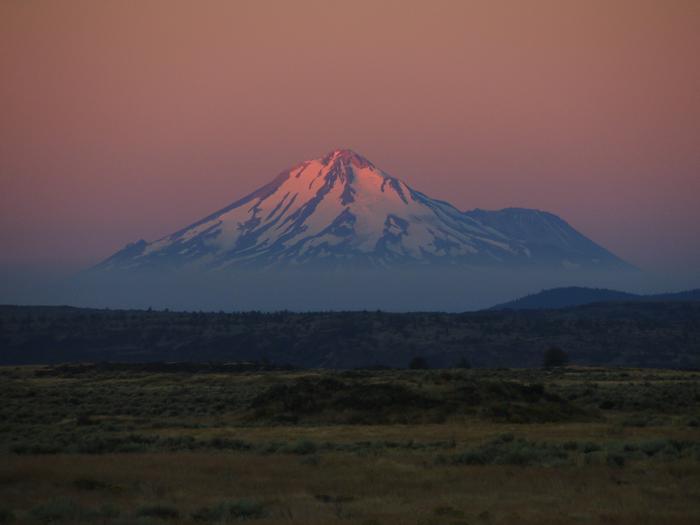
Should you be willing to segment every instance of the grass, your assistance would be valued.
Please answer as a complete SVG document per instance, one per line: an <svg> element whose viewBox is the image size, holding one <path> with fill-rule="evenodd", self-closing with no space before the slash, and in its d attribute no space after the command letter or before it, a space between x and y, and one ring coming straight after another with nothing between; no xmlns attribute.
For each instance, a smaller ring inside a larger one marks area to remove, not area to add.
<svg viewBox="0 0 700 525"><path fill-rule="evenodd" d="M697 372L601 369L466 371L284 372L221 374L95 372L78 378L37 372L38 368L7 368L0 389L4 403L0 413L0 523L196 524L210 523L414 525L537 523L691 524L700 522L700 432L694 423L700 416ZM511 417L494 414L492 408L506 404ZM385 395L402 402L387 410ZM615 408L600 409L605 399L613 400ZM287 402L280 399L280 392L293 393ZM309 399L321 392L325 399Z"/></svg>
<svg viewBox="0 0 700 525"><path fill-rule="evenodd" d="M150 517L165 520L174 520L180 518L180 512L174 506L166 504L147 504L138 508L135 514L136 517Z"/></svg>
<svg viewBox="0 0 700 525"><path fill-rule="evenodd" d="M393 457L371 456L360 458L337 453L327 455L320 466L302 468L293 456L219 455L196 453L177 453L125 456L53 456L46 458L14 457L3 468L22 476L24 488L34 487L27 493L14 496L12 503L18 516L38 498L51 498L60 493L88 509L108 501L121 510L121 515L130 516L149 503L138 503L156 498L169 500L186 524L192 515L204 519L217 515L219 502L235 494L237 498L261 503L266 511L265 523L361 523L372 518L382 523L419 523L433 518L432 509L442 506L458 509L471 521L487 511L495 523L509 523L518 515L524 523L545 521L568 524L568 517L580 515L590 522L600 522L605 516L614 518L620 523L635 523L640 516L646 516L646 523L693 523L699 517L697 480L700 472L697 462L658 463L619 468L597 463L578 467L561 467L493 465L433 465L423 455L401 454ZM72 488L70 480L76 472L102 472L118 490L88 497ZM60 512L73 512L73 507L60 506Z"/></svg>

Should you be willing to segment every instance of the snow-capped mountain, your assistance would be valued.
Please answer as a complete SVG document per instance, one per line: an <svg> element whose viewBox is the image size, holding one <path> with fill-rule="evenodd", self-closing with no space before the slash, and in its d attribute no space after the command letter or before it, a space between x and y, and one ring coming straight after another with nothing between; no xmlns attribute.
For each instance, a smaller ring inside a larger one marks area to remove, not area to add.
<svg viewBox="0 0 700 525"><path fill-rule="evenodd" d="M369 161L351 150L339 149L321 158L306 161L278 175L273 181L240 200L172 234L152 242L141 240L127 246L99 265L97 269L206 269L215 270L245 266L252 267L351 266L390 267L402 264L429 265L439 263L453 265L512 265L598 268L625 267L626 263L582 235L557 216L542 211L514 208L497 211L476 210L463 212L448 203L431 198L384 172Z"/></svg>

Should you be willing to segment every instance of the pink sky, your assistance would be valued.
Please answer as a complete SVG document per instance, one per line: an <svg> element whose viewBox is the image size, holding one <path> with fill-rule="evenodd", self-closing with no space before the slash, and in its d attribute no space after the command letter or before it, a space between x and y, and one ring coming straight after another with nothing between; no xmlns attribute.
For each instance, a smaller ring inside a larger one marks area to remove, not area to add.
<svg viewBox="0 0 700 525"><path fill-rule="evenodd" d="M0 264L58 264L77 268L97 262L130 241L165 235L252 191L290 165L338 147L350 147L420 191L463 208L533 207L557 213L585 234L636 265L653 270L693 271L700 268L700 6L696 0L566 1L298 1L38 1L2 1L0 17Z"/></svg>

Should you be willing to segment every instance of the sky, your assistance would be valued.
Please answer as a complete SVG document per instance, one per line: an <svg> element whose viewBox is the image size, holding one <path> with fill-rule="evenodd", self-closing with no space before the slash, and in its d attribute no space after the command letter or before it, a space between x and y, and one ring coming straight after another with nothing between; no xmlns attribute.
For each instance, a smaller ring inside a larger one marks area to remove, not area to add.
<svg viewBox="0 0 700 525"><path fill-rule="evenodd" d="M287 167L337 148L351 148L416 189L463 209L519 206L555 212L592 239L640 268L658 272L696 272L700 267L700 4L697 0L481 1L288 1L64 0L0 1L0 266L79 269L95 264L129 242L166 235L258 188Z"/></svg>

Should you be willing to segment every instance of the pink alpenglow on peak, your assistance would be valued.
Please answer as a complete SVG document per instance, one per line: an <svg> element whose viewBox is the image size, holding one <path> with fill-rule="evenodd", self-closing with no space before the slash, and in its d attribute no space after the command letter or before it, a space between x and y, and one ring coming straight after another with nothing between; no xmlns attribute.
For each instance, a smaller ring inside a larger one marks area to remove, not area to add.
<svg viewBox="0 0 700 525"><path fill-rule="evenodd" d="M337 149L322 157L305 161L283 172L272 181L240 200L172 234L152 242L141 241L129 245L97 266L96 270L149 270L180 269L210 271L244 267L262 268L283 267L378 267L450 265L513 267L554 267L574 270L578 268L631 268L626 263L585 237L555 215L535 210L512 208L496 211L475 210L464 212L443 201L432 199L378 168L363 156L349 149Z"/></svg>

